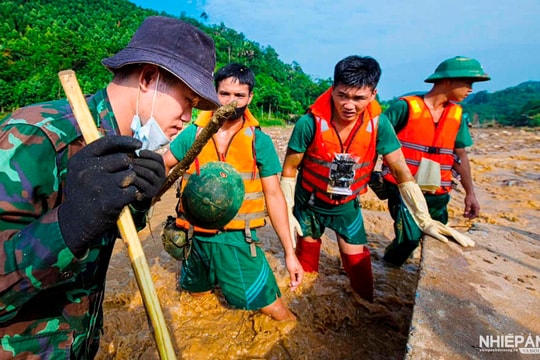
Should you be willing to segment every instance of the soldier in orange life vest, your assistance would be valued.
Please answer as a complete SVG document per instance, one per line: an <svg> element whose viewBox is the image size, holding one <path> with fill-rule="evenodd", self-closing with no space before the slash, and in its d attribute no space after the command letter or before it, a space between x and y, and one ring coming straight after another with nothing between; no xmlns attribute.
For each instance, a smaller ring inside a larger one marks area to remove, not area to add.
<svg viewBox="0 0 540 360"><path fill-rule="evenodd" d="M433 236L446 239L443 234L449 234L447 227L431 219L421 191L407 167L394 130L375 99L381 70L376 60L370 57L350 56L336 63L334 74L333 86L320 96L304 115L297 122L289 141L280 184L288 204L291 234L298 233L296 252L305 272L318 272L321 238L326 228L334 229L336 235L343 266L350 279L352 289L364 299L373 302L373 283L371 263L359 200L359 195L366 191L378 154L382 155L392 174L396 179L404 200L423 231Z"/></svg>
<svg viewBox="0 0 540 360"><path fill-rule="evenodd" d="M424 193L432 218L446 224L448 220L447 206L449 202L453 171L457 172L466 194L465 199L464 217L472 219L479 215L480 205L475 195L468 157L465 148L473 144L466 121L462 121L462 107L456 103L463 101L472 91L473 82L486 81L490 79L477 60L459 56L443 61L425 82L434 84L432 89L423 96L408 96L401 98L384 112L392 124L402 145L402 149L408 166ZM384 165L383 172L388 199L389 210L394 220L395 240L386 248L384 260L400 267L418 245L422 234L403 210L403 206L396 185L396 180ZM465 247L472 244L459 237L455 240Z"/></svg>
<svg viewBox="0 0 540 360"><path fill-rule="evenodd" d="M218 285L230 306L250 310L259 310L277 320L294 320L295 316L287 307L283 301L273 273L264 253L258 245L256 229L265 225L265 216L268 215L284 249L286 266L291 278L289 288L294 291L302 282L303 270L296 256L288 227L287 206L279 185L280 162L271 138L260 129L258 122L247 108L253 97L254 73L244 65L232 63L225 66L217 71L214 78L219 101L223 106L237 100L236 112L224 124L206 145L184 176L183 184L187 177L198 173L204 164L219 161L227 162L236 169L244 181L245 195L237 215L227 223L216 226L195 226L187 221L187 209L180 206L176 226L193 232L191 252L182 263L181 288L195 294L209 293ZM210 119L212 112L201 112L193 125L187 128L174 139L164 157L166 167L170 169L185 155L199 132Z"/></svg>

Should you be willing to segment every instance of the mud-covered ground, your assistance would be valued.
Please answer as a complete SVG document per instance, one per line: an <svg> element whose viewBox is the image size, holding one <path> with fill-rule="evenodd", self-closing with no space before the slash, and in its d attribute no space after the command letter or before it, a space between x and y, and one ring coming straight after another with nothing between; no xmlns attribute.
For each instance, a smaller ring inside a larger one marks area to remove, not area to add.
<svg viewBox="0 0 540 360"><path fill-rule="evenodd" d="M177 290L176 281L179 264L162 249L160 235L166 215L173 214L176 198L171 189L155 207L149 227L139 233L178 359L400 359L405 356L407 340L415 299L421 253L420 249L399 269L386 266L381 259L384 249L393 237L392 224L384 202L380 201L370 192L363 196L364 215L372 257L375 282L375 301L371 304L359 299L353 294L340 262L338 249L331 233L324 238L319 275L307 274L302 286L294 293L287 290L288 277L278 239L270 225L260 230L262 243L287 303L299 320L295 322L276 322L256 312L230 309L218 293L198 298ZM540 137L538 131L511 129L472 129L475 144L470 153L477 193L483 207L481 217L472 221L463 220L461 216L464 193L461 188L454 192L450 207L451 225L463 232L471 229L470 236L482 247L482 238L501 231L511 238L512 228L536 235L536 242L527 242L527 250L536 265L528 268L528 272L516 280L532 299L531 305L538 304L540 247L538 241L540 158ZM98 359L159 359L124 244L118 240L108 275L105 302L105 327ZM279 153L283 156L291 128L265 128L272 137ZM501 304L506 312L519 317L519 310L510 303ZM534 330L535 317L523 316L519 321ZM496 259L484 258L477 266L491 267ZM520 248L520 241L509 242L508 246ZM452 251L462 251L451 243Z"/></svg>

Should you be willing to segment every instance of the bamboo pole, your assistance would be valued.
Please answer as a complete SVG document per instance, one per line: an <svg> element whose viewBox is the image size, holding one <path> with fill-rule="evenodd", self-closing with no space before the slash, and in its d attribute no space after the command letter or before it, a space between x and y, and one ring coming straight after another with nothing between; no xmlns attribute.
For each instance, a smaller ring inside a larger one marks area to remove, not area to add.
<svg viewBox="0 0 540 360"><path fill-rule="evenodd" d="M157 294L153 284L150 272L146 258L142 248L134 222L128 207L124 207L120 214L117 224L121 235L126 246L131 263L143 301L146 311L150 319L156 343L161 359L166 360L172 360L176 359L174 349L164 318ZM65 70L58 73L59 77L80 129L87 144L98 139L100 135L94 122L78 82L74 71L70 70Z"/></svg>

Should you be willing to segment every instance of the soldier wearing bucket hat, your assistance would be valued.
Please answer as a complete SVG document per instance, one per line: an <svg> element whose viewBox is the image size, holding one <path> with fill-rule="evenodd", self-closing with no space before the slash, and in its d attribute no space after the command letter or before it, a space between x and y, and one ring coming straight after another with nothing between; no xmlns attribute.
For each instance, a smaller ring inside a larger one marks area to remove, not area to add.
<svg viewBox="0 0 540 360"><path fill-rule="evenodd" d="M461 107L458 103L464 100L472 91L472 83L491 80L489 76L484 70L478 60L462 56L457 56L445 60L438 65L433 73L423 81L433 84L432 88L424 95L407 96L402 98L387 109L384 114L389 118L399 138L408 166L422 190L432 218L446 224L448 220L447 206L450 200L450 192L457 183L453 182L453 175L459 179L465 191L464 208L463 216L470 219L479 216L480 206L476 197L466 148L473 144L467 123L463 120ZM383 168L384 182L387 192L389 210L394 220L395 239L386 249L384 259L394 265L401 266L419 244L422 233L416 226L404 207L396 181L384 165ZM451 235L461 246L474 246L474 241L456 231Z"/></svg>
<svg viewBox="0 0 540 360"><path fill-rule="evenodd" d="M132 131L134 137L143 142L143 148L154 150L168 143L183 127L183 123L191 120L191 107L203 110L213 110L220 106L213 83L213 73L215 65L215 49L212 39L192 25L173 18L152 15L143 22L126 47L113 56L102 61L105 66L114 73L115 78L106 91L113 96L123 97L122 105L130 104L125 113L119 115L120 128L128 134Z"/></svg>
<svg viewBox="0 0 540 360"><path fill-rule="evenodd" d="M153 151L170 141L191 118L192 108L215 109L219 104L213 84L213 72L215 65L215 49L212 39L195 27L172 17L153 16L145 19L125 48L102 62L114 75L107 87L86 98L88 107L103 137L86 146L68 101L64 99L26 106L0 120L0 151L7 155L0 160L0 175L3 190L0 195L0 262L4 274L0 278L0 303L9 304L0 310L0 358L23 357L93 359L99 347L99 338L103 328L102 303L108 266L115 241L119 236L116 222L121 209L129 205L138 229L145 227L145 216L153 196L157 194L166 178L162 156Z"/></svg>

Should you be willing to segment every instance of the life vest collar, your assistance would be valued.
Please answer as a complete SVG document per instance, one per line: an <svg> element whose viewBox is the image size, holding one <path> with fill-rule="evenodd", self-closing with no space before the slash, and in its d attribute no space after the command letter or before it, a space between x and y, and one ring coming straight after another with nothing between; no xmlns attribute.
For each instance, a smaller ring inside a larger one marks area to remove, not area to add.
<svg viewBox="0 0 540 360"><path fill-rule="evenodd" d="M332 117L332 96L333 86L332 86L319 96L314 103L310 106L309 111L315 116L330 120Z"/></svg>

